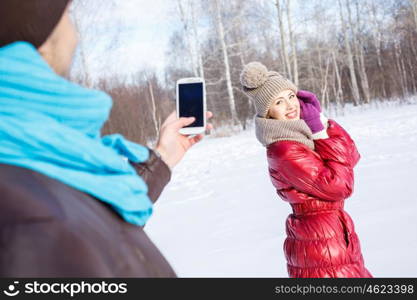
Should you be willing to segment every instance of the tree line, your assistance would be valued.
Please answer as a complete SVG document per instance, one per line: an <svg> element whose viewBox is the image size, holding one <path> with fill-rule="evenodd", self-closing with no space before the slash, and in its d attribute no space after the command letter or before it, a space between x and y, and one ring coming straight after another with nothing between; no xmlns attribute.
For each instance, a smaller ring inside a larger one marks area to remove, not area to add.
<svg viewBox="0 0 417 300"><path fill-rule="evenodd" d="M172 8L181 26L177 26L170 38L167 60L163 76L157 76L151 72L134 74L129 84L111 78L103 79L98 84L113 96L115 104L112 116L105 128L105 133L118 131L139 142L154 141L161 122L175 106L175 81L181 77L198 76L206 80L208 108L215 114L214 122L220 135L222 130L230 132L246 129L253 119L254 109L251 103L241 90L239 76L244 65L251 61L260 61L270 69L277 71L290 79L301 89L309 90L317 94L324 107L329 110L341 111L346 103L358 105L384 100L399 101L417 93L417 0L312 0L308 1L284 0L253 0L249 1L227 0L172 0Z"/></svg>

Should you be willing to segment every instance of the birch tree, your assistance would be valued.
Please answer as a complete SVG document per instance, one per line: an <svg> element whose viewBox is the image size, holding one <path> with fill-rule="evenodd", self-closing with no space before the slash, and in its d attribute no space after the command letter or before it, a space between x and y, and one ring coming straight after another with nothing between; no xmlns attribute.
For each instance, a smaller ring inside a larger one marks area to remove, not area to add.
<svg viewBox="0 0 417 300"><path fill-rule="evenodd" d="M351 82L351 87L354 105L356 106L359 104L360 100L360 96L356 77L353 58L348 31L346 21L343 15L343 7L341 1L342 0L338 0L339 6L340 19L342 28L342 32L344 37L345 48L348 62L350 76Z"/></svg>
<svg viewBox="0 0 417 300"><path fill-rule="evenodd" d="M347 0L345 1L348 14L348 18L349 26L351 29L351 34L352 38L355 42L354 43L355 55L358 67L358 72L361 83L362 88L365 98L365 103L370 103L370 96L369 89L368 78L365 67L364 56L364 52L362 43L362 39L358 29L360 25L361 20L360 15L358 2L355 3L356 9L356 21L353 21L351 8L350 6L350 2Z"/></svg>
<svg viewBox="0 0 417 300"><path fill-rule="evenodd" d="M197 59L198 64L199 76L204 79L205 78L204 71L204 66L202 54L201 47L200 37L198 28L196 7L194 1L191 1L190 5L191 17L191 25L194 43L194 48L196 53Z"/></svg>
<svg viewBox="0 0 417 300"><path fill-rule="evenodd" d="M343 91L340 73L339 70L338 63L336 59L336 56L334 48L331 52L333 64L334 71L337 85L336 90L335 96L336 100L336 107L340 106L339 105L343 100Z"/></svg>
<svg viewBox="0 0 417 300"><path fill-rule="evenodd" d="M190 19L186 15L186 13L184 5L184 0L177 0L178 9L180 17L181 22L183 26L183 31L184 35L186 38L186 47L189 57L189 59L194 77L198 77L199 76L199 72L197 64L196 54L195 47L195 42L191 42L193 41L191 40L193 32L191 31L189 23Z"/></svg>
<svg viewBox="0 0 417 300"><path fill-rule="evenodd" d="M381 51L382 53L382 29L381 22L378 20L377 11L378 8L375 1L367 1L369 8L371 23L372 23L371 28L371 33L374 49L375 47L376 55L377 65L379 72L379 79L383 98L387 96L385 85L384 69L383 67Z"/></svg>
<svg viewBox="0 0 417 300"><path fill-rule="evenodd" d="M281 60L284 65L284 72L286 73L290 80L292 80L292 77L291 66L286 46L286 39L287 41L286 34L287 36L286 31L284 27L284 18L283 11L284 13L283 3L281 3L281 0L276 0L275 5L276 5L279 28L281 53Z"/></svg>
<svg viewBox="0 0 417 300"><path fill-rule="evenodd" d="M160 127L157 118L157 114L156 103L153 89L152 80L147 80L150 98L151 100L152 110L152 115L153 125L155 130L155 134L158 139L159 129Z"/></svg>
<svg viewBox="0 0 417 300"><path fill-rule="evenodd" d="M221 10L219 0L213 0L214 6L215 19L216 21L218 38L221 46L223 62L224 66L224 71L227 89L228 96L229 106L230 111L232 120L235 125L239 124L239 122L236 110L235 99L233 90L233 86L231 76L230 66L225 36L225 32L224 28L221 14Z"/></svg>
<svg viewBox="0 0 417 300"><path fill-rule="evenodd" d="M291 0L287 0L286 5L287 11L286 9L287 15L287 19L289 35L290 42L291 48L291 57L293 64L293 71L291 72L295 85L298 86L299 79L298 76L298 65L296 47L296 42L294 36L291 19L292 19L291 12Z"/></svg>
<svg viewBox="0 0 417 300"><path fill-rule="evenodd" d="M415 25L415 29L417 33L417 0L409 0L411 5L414 18Z"/></svg>

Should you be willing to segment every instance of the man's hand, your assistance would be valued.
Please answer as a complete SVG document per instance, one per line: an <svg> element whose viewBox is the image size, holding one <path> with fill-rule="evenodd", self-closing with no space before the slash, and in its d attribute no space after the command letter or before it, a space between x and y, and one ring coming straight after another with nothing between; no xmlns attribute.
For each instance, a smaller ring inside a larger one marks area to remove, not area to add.
<svg viewBox="0 0 417 300"><path fill-rule="evenodd" d="M172 169L183 157L188 149L197 142L201 141L204 136L203 134L199 134L191 138L187 136L180 134L179 131L182 128L193 123L195 119L194 117L182 118L177 119L175 110L168 117L164 122L161 127L159 135L159 140L157 144L156 149L160 154L165 163ZM207 112L206 118L208 119L212 117L213 114L211 112ZM206 130L209 130L213 128L212 124L207 124Z"/></svg>

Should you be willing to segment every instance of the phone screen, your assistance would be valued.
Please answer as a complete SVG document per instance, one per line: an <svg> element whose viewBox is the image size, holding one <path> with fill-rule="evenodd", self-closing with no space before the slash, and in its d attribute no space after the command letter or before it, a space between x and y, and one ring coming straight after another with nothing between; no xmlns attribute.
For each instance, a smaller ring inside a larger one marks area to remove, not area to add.
<svg viewBox="0 0 417 300"><path fill-rule="evenodd" d="M203 83L192 83L178 84L179 117L195 117L196 119L193 123L185 127L200 127L204 126L204 106Z"/></svg>

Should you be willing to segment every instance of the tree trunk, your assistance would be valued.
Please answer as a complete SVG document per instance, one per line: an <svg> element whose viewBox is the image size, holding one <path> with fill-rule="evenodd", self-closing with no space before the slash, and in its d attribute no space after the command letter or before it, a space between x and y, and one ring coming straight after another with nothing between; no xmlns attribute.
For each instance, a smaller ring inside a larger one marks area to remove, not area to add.
<svg viewBox="0 0 417 300"><path fill-rule="evenodd" d="M232 83L230 70L230 66L225 38L224 28L221 15L220 6L219 0L213 0L215 8L216 21L217 25L218 36L221 46L223 56L223 60L226 82L228 95L229 105L232 120L235 125L239 124L239 122L236 110L235 100L234 96Z"/></svg>
<svg viewBox="0 0 417 300"><path fill-rule="evenodd" d="M379 85L381 88L381 90L383 98L387 98L387 91L386 93L384 70L382 62L381 53L381 32L380 27L377 20L376 13L376 9L375 2L372 2L370 10L371 10L371 17L373 25L372 28L372 36L375 49L376 50L377 62L379 73Z"/></svg>
<svg viewBox="0 0 417 300"><path fill-rule="evenodd" d="M198 66L198 72L200 77L204 79L205 77L203 60L201 52L200 39L199 40L198 29L196 20L194 2L191 2L191 12L192 30L194 38L195 50L197 56Z"/></svg>
<svg viewBox="0 0 417 300"><path fill-rule="evenodd" d="M310 48L308 51L308 61L307 66L308 72L309 82L311 82L312 91L313 90L317 90L316 87L316 81L314 76L313 65L313 59L311 53L312 52Z"/></svg>
<svg viewBox="0 0 417 300"><path fill-rule="evenodd" d="M370 103L371 98L370 94L368 78L365 67L365 63L363 49L361 45L360 47L359 59L360 63L360 75L362 87L364 92L365 98L366 103Z"/></svg>
<svg viewBox="0 0 417 300"><path fill-rule="evenodd" d="M318 55L318 63L319 75L320 81L318 85L319 85L320 90L322 89L324 77L323 67L322 60L322 53L321 46L318 42L316 48ZM323 99L319 100L322 101Z"/></svg>
<svg viewBox="0 0 417 300"><path fill-rule="evenodd" d="M293 65L293 70L292 72L293 76L293 80L296 86L298 86L299 81L298 76L298 68L297 55L295 43L295 40L293 36L293 33L291 21L291 15L290 6L291 0L287 0L287 16L288 26L290 41L292 55Z"/></svg>
<svg viewBox="0 0 417 300"><path fill-rule="evenodd" d="M322 97L320 98L324 99L322 101L324 104L324 106L327 110L329 107L328 90L327 91L328 85L328 75L330 62L330 58L328 58L326 62L326 68L324 76L324 81L322 91Z"/></svg>
<svg viewBox="0 0 417 300"><path fill-rule="evenodd" d="M366 71L363 45L362 38L358 30L358 26L360 26L361 19L360 18L359 6L358 1L355 2L356 10L356 24L351 20L350 7L348 1L346 4L348 8L350 25L351 25L354 33L353 38L356 42L356 47L357 53L356 51L358 61L359 69L359 74L362 88L364 93L365 99L365 103L369 103L371 99L370 100L370 95L368 77Z"/></svg>
<svg viewBox="0 0 417 300"><path fill-rule="evenodd" d="M409 44L411 52L407 55L409 68L410 68L409 73L411 74L412 80L412 87L414 95L416 92L417 94L417 75L416 77L417 70L415 60L416 62L417 54L417 50L415 45L415 41L410 38ZM414 58L414 63L413 61Z"/></svg>
<svg viewBox="0 0 417 300"><path fill-rule="evenodd" d="M335 51L333 49L332 54L332 55L334 67L337 83L336 103L336 105L337 105L343 102L343 90L342 85L341 78L338 66L336 59Z"/></svg>
<svg viewBox="0 0 417 300"><path fill-rule="evenodd" d="M414 94L417 93L416 82L416 76L414 71L413 68L414 67L411 60L411 54L410 54L406 56L407 62L408 68L409 66L409 71L407 71L408 75L409 73L410 75L411 88Z"/></svg>
<svg viewBox="0 0 417 300"><path fill-rule="evenodd" d="M286 33L284 28L283 19L283 10L281 6L281 0L276 0L277 13L278 17L280 35L281 47L281 54L282 62L285 67L285 72L289 79L292 80L292 75L290 62L288 54L286 48Z"/></svg>
<svg viewBox="0 0 417 300"><path fill-rule="evenodd" d="M151 80L148 80L148 87L151 100L152 108L152 115L155 132L156 139L158 139L159 131L159 125L157 119L156 110L156 106L154 97L153 88Z"/></svg>
<svg viewBox="0 0 417 300"><path fill-rule="evenodd" d="M401 56L401 68L404 80L404 90L404 97L408 96L409 92L408 85L408 81L407 74L404 62L404 59L402 55Z"/></svg>
<svg viewBox="0 0 417 300"><path fill-rule="evenodd" d="M402 91L402 96L404 96L407 94L405 84L406 84L402 67L401 58L400 60L401 55L400 50L400 44L399 46L397 40L394 44L394 50L396 65L399 77L400 84L401 86L400 87Z"/></svg>
<svg viewBox="0 0 417 300"><path fill-rule="evenodd" d="M192 71L195 77L199 77L199 74L195 57L195 54L193 50L193 44L191 41L191 35L189 31L189 27L188 22L186 18L182 2L182 0L177 0L179 12L180 12L180 17L183 27L184 34L186 37L187 45L186 49L187 48L189 55L189 60L191 63Z"/></svg>
<svg viewBox="0 0 417 300"><path fill-rule="evenodd" d="M347 54L348 63L351 80L351 85L354 105L356 106L359 104L360 98L357 81L356 77L352 52L349 39L349 35L346 27L346 23L343 16L343 7L341 3L341 0L338 0L339 4L340 18L342 26L343 36L344 34L344 41Z"/></svg>
<svg viewBox="0 0 417 300"><path fill-rule="evenodd" d="M410 0L410 2L411 4L414 17L415 27L416 33L417 31L417 0Z"/></svg>

